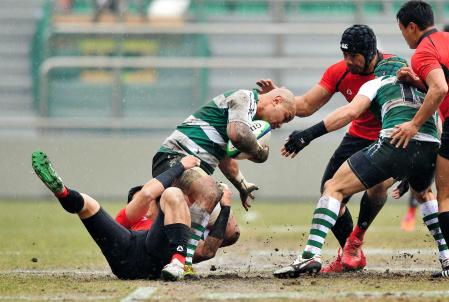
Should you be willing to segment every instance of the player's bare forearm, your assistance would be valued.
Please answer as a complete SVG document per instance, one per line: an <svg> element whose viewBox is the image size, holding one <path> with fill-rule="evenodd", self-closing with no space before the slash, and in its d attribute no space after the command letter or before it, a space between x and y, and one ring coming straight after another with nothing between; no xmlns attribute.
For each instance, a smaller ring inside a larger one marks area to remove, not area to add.
<svg viewBox="0 0 449 302"><path fill-rule="evenodd" d="M151 202L155 201L163 192L165 190L163 186L157 179L152 179L146 183L140 191L136 193L131 201L127 205L125 211L128 220L132 222L137 221L146 215L150 207Z"/></svg>
<svg viewBox="0 0 449 302"><path fill-rule="evenodd" d="M322 86L317 84L308 91L303 95L299 96L295 96L296 110L296 116L301 117L305 117L309 116L313 114L329 101L332 95L327 92Z"/></svg>
<svg viewBox="0 0 449 302"><path fill-rule="evenodd" d="M247 124L240 122L229 122L227 129L228 136L234 145L238 150L242 152L250 155L250 160L254 162L260 163L265 161L268 157L268 149L264 148L258 143L256 138Z"/></svg>
<svg viewBox="0 0 449 302"><path fill-rule="evenodd" d="M244 190L244 183L241 179L245 179L240 170L237 160L230 158L224 158L219 164L219 168L223 174L233 185L238 191Z"/></svg>
<svg viewBox="0 0 449 302"><path fill-rule="evenodd" d="M240 171L239 166L237 160L230 158L225 158L220 162L218 166L221 171L226 178L237 188L237 186L239 183L237 179L238 174L239 175Z"/></svg>
<svg viewBox="0 0 449 302"><path fill-rule="evenodd" d="M444 97L446 95L440 92L433 93L429 88L429 91L426 96L424 100L422 105L416 114L412 121L414 125L418 128L420 128L424 122L428 120L438 109L439 106Z"/></svg>
<svg viewBox="0 0 449 302"><path fill-rule="evenodd" d="M352 102L335 110L335 111L331 113L323 120L327 131L330 132L340 129L347 125L353 120L357 118L370 107L371 101L365 96L361 95L357 95Z"/></svg>
<svg viewBox="0 0 449 302"><path fill-rule="evenodd" d="M448 86L442 69L434 69L427 75L426 82L429 88L425 97L422 105L411 122L419 129L436 111L441 103L448 92Z"/></svg>
<svg viewBox="0 0 449 302"><path fill-rule="evenodd" d="M223 243L223 239L219 239L214 237L208 236L205 241L201 240L199 243L194 255L193 262L197 263L211 259L215 257L217 251Z"/></svg>

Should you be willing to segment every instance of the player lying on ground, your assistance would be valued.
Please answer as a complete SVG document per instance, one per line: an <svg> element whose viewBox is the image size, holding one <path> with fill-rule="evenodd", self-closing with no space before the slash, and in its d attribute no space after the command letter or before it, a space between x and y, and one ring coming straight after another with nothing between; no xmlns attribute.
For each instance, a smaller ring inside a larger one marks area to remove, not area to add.
<svg viewBox="0 0 449 302"><path fill-rule="evenodd" d="M374 79L374 69L380 60L393 56L382 52L377 49L376 37L372 29L365 25L356 24L348 28L343 32L340 43L340 48L343 54L343 59L327 68L320 81L303 95L295 96L296 110L296 116L301 117L310 116L331 100L332 96L339 92L348 102L352 101L361 86L368 81ZM337 253L336 259L329 265L323 268L321 272L338 272L361 269L366 265L366 259L361 247L365 233L383 206L387 198L387 189L392 183L388 181L371 188L364 193L360 202L360 209L355 229L351 215L348 207L342 207L332 231L341 246ZM353 120L346 134L330 159L324 172L321 182L321 194L323 191L325 182L333 177L338 168L353 154L370 145L377 140L381 126L380 122L370 111L366 111L360 116ZM277 87L269 80L262 80L257 83L264 92ZM344 205L348 202L351 196L347 196L343 201Z"/></svg>
<svg viewBox="0 0 449 302"><path fill-rule="evenodd" d="M236 220L231 210L232 194L226 184L221 184L223 191L223 197L212 212L202 240L200 240L192 261L195 263L211 259L216 255L218 248L228 246L234 244L238 239L240 235L240 231ZM142 190L143 186L138 186L130 189L128 196L128 203L125 208L121 209L116 217L116 221L128 229L136 231L141 230L150 230L159 212L158 206L156 200L139 198L134 199L133 197Z"/></svg>
<svg viewBox="0 0 449 302"><path fill-rule="evenodd" d="M188 207L183 194L180 189L168 186L184 171L199 165L199 160L192 156L185 157L179 163L145 184L143 189L136 193L148 201L160 198L159 207L160 211L150 230L146 231L134 231L126 229L109 216L95 199L87 195L66 187L53 168L50 161L45 153L39 150L32 153L32 165L35 172L42 181L55 195L65 210L70 213L77 214L89 233L101 250L113 272L119 279L152 279L161 277L168 280L177 280L184 277L184 265L187 247L187 242L190 237L190 216Z"/></svg>
<svg viewBox="0 0 449 302"><path fill-rule="evenodd" d="M375 69L375 75L379 77L364 84L357 95L351 103L338 109L329 115L321 122L303 131L294 131L282 151L282 156L293 157L314 139L327 133L341 128L370 108L382 121L382 129L379 140L375 143L351 156L338 170L332 179L326 182L324 191L315 209L309 236L304 250L291 265L275 270L274 275L281 278L286 277L297 277L303 273L319 272L321 268L321 250L328 232L335 223L344 197L360 192L392 177L399 179L407 178L414 195L422 205L423 219L437 243L440 253L440 260L443 267L449 266L449 255L447 246L442 236L437 218L438 210L437 203L430 189L435 171L435 163L439 145L439 141L436 123L436 117L431 117L422 127L406 149L399 149L390 143L391 135L395 125L410 120L419 108L425 95L417 89L408 85L399 83L396 78L396 73L399 68L407 65L406 61L397 57L382 60Z"/></svg>
<svg viewBox="0 0 449 302"><path fill-rule="evenodd" d="M250 124L254 119L263 120L269 123L273 129L278 128L283 124L292 120L295 115L294 95L287 89L279 88L259 96L256 90L235 90L217 96L200 108L181 123L171 135L165 140L153 159L152 172L154 177L167 170L185 156L191 154L201 159L201 166L184 172L174 185L182 190L191 205L190 209L192 224L192 237L189 241L186 262L187 274L191 271L192 258L199 241L205 230L211 213L221 197L219 186L211 175L214 171L218 167L239 192L243 207L247 210L250 206L250 202L254 197L252 191L259 189L256 185L246 181L239 168L237 161L227 156L226 149L227 142L231 141L236 148L247 155L249 160L259 163L263 162L267 159L269 152L268 146L261 147L250 128Z"/></svg>

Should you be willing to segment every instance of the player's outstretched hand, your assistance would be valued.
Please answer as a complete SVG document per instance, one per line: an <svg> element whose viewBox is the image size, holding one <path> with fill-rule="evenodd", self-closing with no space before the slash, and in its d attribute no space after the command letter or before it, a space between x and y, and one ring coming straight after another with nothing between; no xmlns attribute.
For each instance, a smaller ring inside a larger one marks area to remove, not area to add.
<svg viewBox="0 0 449 302"><path fill-rule="evenodd" d="M246 211L251 207L251 203L254 199L255 198L253 194L254 191L259 189L259 187L253 183L250 183L245 181L239 189L240 197L242 204Z"/></svg>
<svg viewBox="0 0 449 302"><path fill-rule="evenodd" d="M257 89L257 90L260 94L264 94L269 92L274 89L278 88L271 79L261 79L256 82L256 83L260 88Z"/></svg>
<svg viewBox="0 0 449 302"><path fill-rule="evenodd" d="M297 154L299 152L309 144L313 138L311 137L310 133L306 130L302 131L296 130L291 133L287 141L281 151L281 155L285 157L289 157L294 158Z"/></svg>
<svg viewBox="0 0 449 302"><path fill-rule="evenodd" d="M199 159L196 157L191 155L187 155L189 156L186 156L181 159L181 163L184 167L185 170L192 169L190 168L196 167L200 165L200 159Z"/></svg>
<svg viewBox="0 0 449 302"><path fill-rule="evenodd" d="M232 202L232 192L226 184L222 183L220 183L220 187L221 187L223 191L223 195L220 201L220 205L223 206L231 206Z"/></svg>

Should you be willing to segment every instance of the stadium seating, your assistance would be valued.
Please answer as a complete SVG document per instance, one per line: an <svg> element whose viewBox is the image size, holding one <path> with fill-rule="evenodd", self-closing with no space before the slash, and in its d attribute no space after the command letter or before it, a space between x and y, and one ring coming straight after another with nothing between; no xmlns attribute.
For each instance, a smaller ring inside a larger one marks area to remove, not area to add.
<svg viewBox="0 0 449 302"><path fill-rule="evenodd" d="M212 69L134 68L123 68L117 71L110 68L71 68L67 70L53 70L48 76L48 112L40 112L48 116L113 117L153 116L158 117L184 115L211 97L225 90L237 87L251 88L254 80L261 77L273 78L298 92L302 92L319 79L322 69L303 70L299 65L297 70L245 69ZM92 19L93 9L91 0L73 0L71 11L58 14L52 8L50 0L46 2L43 17L39 22L33 45L33 83L35 99L35 110L39 109L41 86L39 68L46 59L58 57L80 58L87 57L127 58L146 57L222 57L257 58L282 56L286 57L329 58L336 60L340 57L334 46L338 44L339 37L334 34L321 34L311 40L307 35L282 35L282 45L278 45L279 36L268 35L174 34L136 34L90 33L66 34L53 31L53 27L61 25L85 28L91 28L95 25ZM360 16L368 23L381 23L387 20L394 25L394 14L403 1L344 1L322 0L318 1L302 0L271 1L265 0L224 0L199 1L191 0L186 14L173 22L173 28L185 22L239 22L278 22L275 11L281 9L283 21L301 26L332 21L351 25ZM124 24L128 26L158 26L150 20L142 19L151 0L128 1L125 18L121 20L106 14L99 22L103 25ZM381 36L381 45L403 56L405 47L401 39ZM449 13L449 3L437 2L443 15Z"/></svg>

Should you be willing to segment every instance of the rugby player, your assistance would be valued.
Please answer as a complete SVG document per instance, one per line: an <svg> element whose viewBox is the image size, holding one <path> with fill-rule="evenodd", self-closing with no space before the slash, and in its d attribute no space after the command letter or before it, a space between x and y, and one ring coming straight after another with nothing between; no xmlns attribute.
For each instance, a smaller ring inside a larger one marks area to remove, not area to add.
<svg viewBox="0 0 449 302"><path fill-rule="evenodd" d="M434 24L434 16L431 5L423 1L408 1L402 5L396 16L399 24L399 28L405 40L410 48L415 50L411 60L413 74L405 72L399 74L400 78L406 78L413 81L415 73L419 79L426 83L427 93L421 108L411 120L397 126L393 134L393 143L398 147L407 147L408 143L426 121L431 116L439 109L443 123L443 129L441 137L441 144L437 159L436 178L435 178L439 211L438 218L445 241L449 240L449 179L448 175L449 167L449 94L448 84L449 80L449 33L438 31ZM449 267L434 276L449 277Z"/></svg>
<svg viewBox="0 0 449 302"><path fill-rule="evenodd" d="M215 180L210 176L218 166L226 177L238 190L243 207L247 210L251 206L250 202L254 198L253 191L259 189L255 184L247 182L240 170L237 161L226 156L226 144L230 140L237 149L249 155L249 160L259 163L263 162L268 158L269 150L267 146L262 147L257 141L250 128L251 121L255 119L264 120L270 124L272 129L280 128L282 124L294 119L295 113L294 95L288 89L278 88L259 96L256 90L235 90L217 96L200 108L181 123L171 135L167 137L153 159L152 172L155 177L177 163L180 159L187 155L194 155L202 161L199 167L185 171L177 181L175 185L181 189L191 204L190 210L192 223L192 237L189 241L186 262L186 272L191 273L192 258L209 220L210 214L221 197L221 191Z"/></svg>
<svg viewBox="0 0 449 302"><path fill-rule="evenodd" d="M414 195L422 205L423 220L437 243L440 253L440 259L443 269L449 268L449 257L448 248L443 238L436 218L438 211L437 202L430 190L435 170L435 163L439 146L439 138L437 128L437 116L431 116L422 126L410 142L408 148L398 149L391 143L393 131L396 125L411 120L420 107L424 98L424 94L414 87L397 81L396 72L402 67L407 65L406 61L396 56L382 60L373 71L378 78L364 84L352 102L336 110L319 123L303 131L294 131L282 150L282 155L286 157L293 157L314 139L327 133L341 128L348 124L369 109L382 121L382 129L378 141L352 155L337 171L330 181L325 182L324 191L315 209L309 236L304 250L291 265L279 269L274 272L275 277L297 277L304 273L320 272L321 266L321 250L329 230L335 224L344 197L363 191L390 178L400 179L407 178L412 191Z"/></svg>
<svg viewBox="0 0 449 302"><path fill-rule="evenodd" d="M120 279L149 279L162 278L173 281L184 278L184 265L187 247L187 242L190 237L190 219L189 210L183 194L179 188L170 187L171 183L186 170L198 166L200 161L195 157L191 156L185 157L178 163L155 178L146 183L136 195L140 195L144 199L148 200L147 205L153 200L160 198L159 212L150 230L144 231L135 231L126 229L109 216L96 200L86 194L78 192L65 186L61 179L54 170L48 156L43 152L39 150L32 153L32 165L35 172L40 179L54 194L66 211L78 215L85 227L104 255L113 273Z"/></svg>
<svg viewBox="0 0 449 302"><path fill-rule="evenodd" d="M225 184L220 184L223 189L223 197L214 209L211 215L202 240L200 240L192 261L195 263L211 259L216 255L218 248L228 246L234 244L238 239L240 235L240 231L236 220L231 209L232 193ZM128 203L125 208L121 209L116 216L116 221L127 229L134 230L149 230L158 215L158 208L156 200L147 200L142 204L139 203L140 199L133 199L134 195L141 190L143 186L138 186L130 189L128 196Z"/></svg>
<svg viewBox="0 0 449 302"><path fill-rule="evenodd" d="M340 92L348 102L351 102L362 84L374 78L373 71L379 61L392 55L383 53L377 49L376 37L372 29L365 25L353 25L345 30L342 35L340 45L344 58L327 69L318 84L313 87L303 95L295 96L296 108L296 116L305 117L313 114L329 101L335 93ZM361 200L360 210L356 227L353 227L353 220L348 208L343 207L332 230L342 249L338 250L336 259L329 265L323 268L321 272L341 272L345 270L351 270L362 269L366 264L366 259L361 248L365 232L383 206L387 198L387 189L391 183L385 183L379 184L367 190ZM370 111L366 111L356 119L354 119L347 133L329 161L321 181L321 194L327 180L331 179L339 167L353 154L373 143L378 137L380 129L380 122ZM262 92L268 91L276 87L271 80L262 80L257 83L261 88ZM347 203L350 197L348 195L343 201L343 205Z"/></svg>

